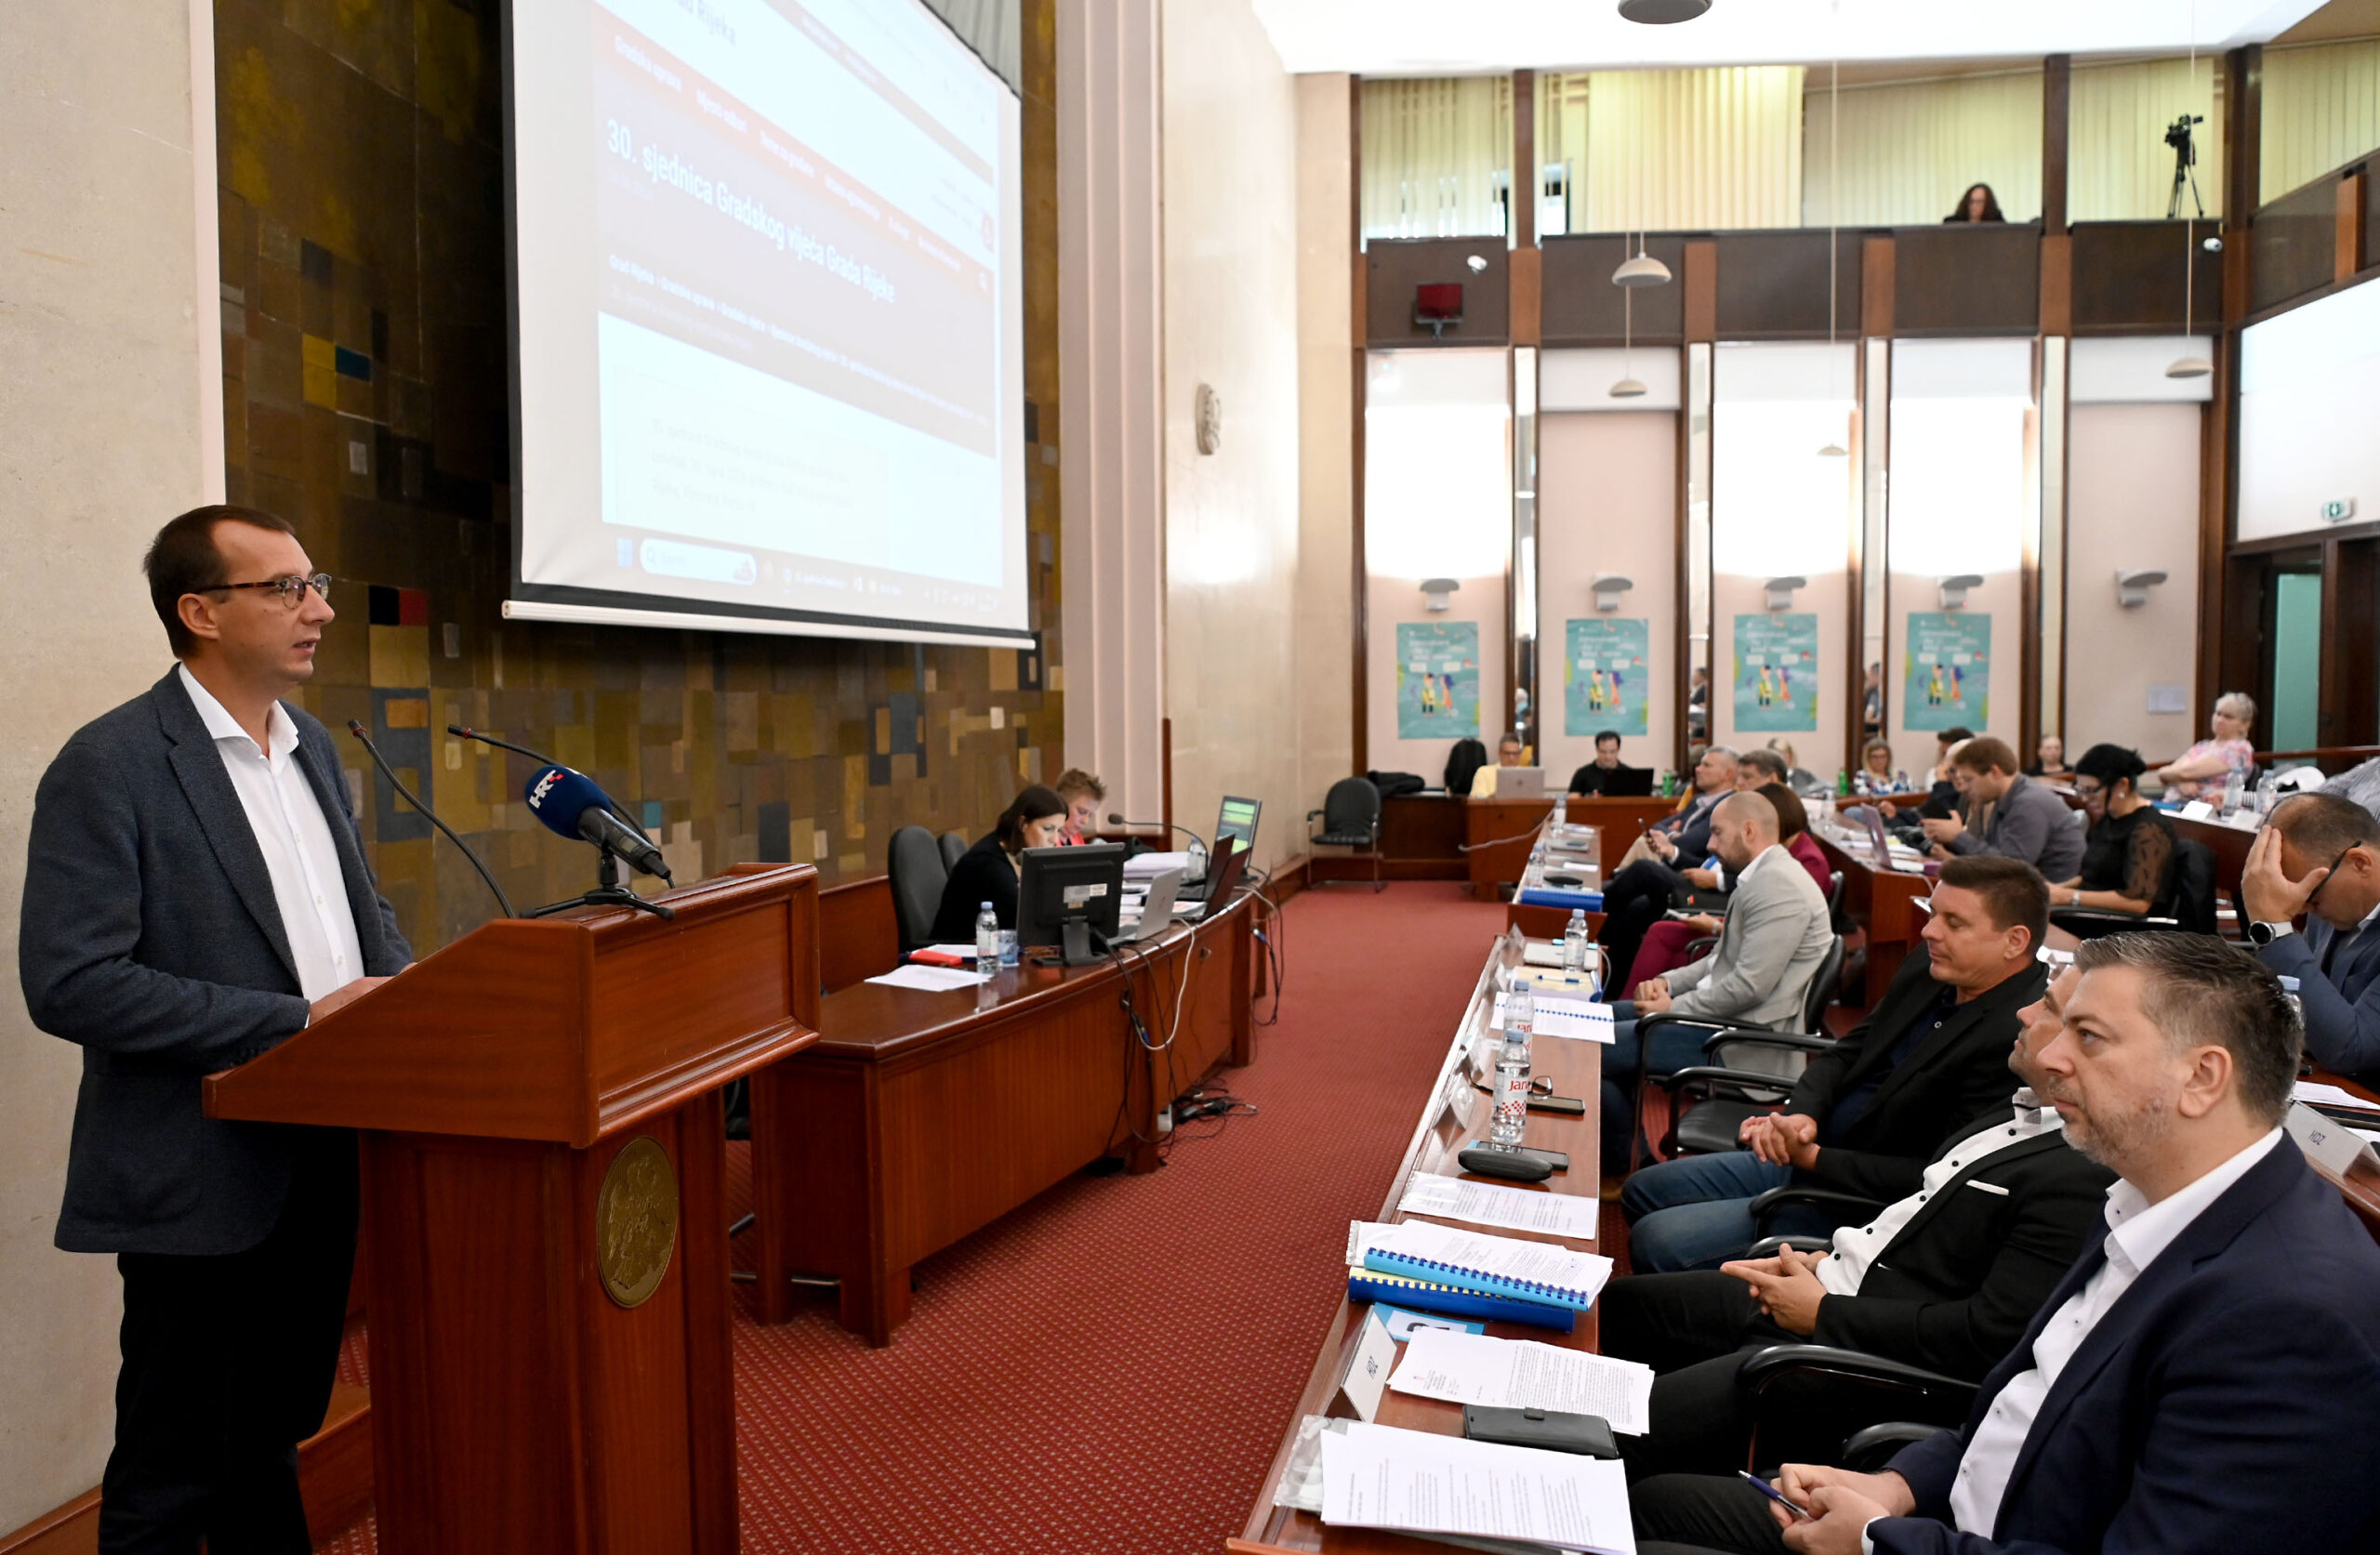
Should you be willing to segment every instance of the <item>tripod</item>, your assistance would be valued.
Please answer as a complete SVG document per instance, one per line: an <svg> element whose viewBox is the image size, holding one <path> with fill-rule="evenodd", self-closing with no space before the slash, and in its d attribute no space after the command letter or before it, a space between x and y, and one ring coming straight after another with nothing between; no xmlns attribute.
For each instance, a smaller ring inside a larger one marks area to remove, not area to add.
<svg viewBox="0 0 2380 1555"><path fill-rule="evenodd" d="M2167 131L2165 141L2175 149L2175 165L2169 196L2167 220L2180 216L2182 197L2187 187L2197 219L2204 219L2205 214L2195 181L2194 168L2196 160L2194 142L2189 125L2192 121L2186 117Z"/></svg>
<svg viewBox="0 0 2380 1555"><path fill-rule="evenodd" d="M621 885L617 860L609 850L599 850L598 885L579 896L536 908L524 915L530 918L542 917L581 906L620 906L649 913L664 919L674 919L676 909L642 898Z"/></svg>

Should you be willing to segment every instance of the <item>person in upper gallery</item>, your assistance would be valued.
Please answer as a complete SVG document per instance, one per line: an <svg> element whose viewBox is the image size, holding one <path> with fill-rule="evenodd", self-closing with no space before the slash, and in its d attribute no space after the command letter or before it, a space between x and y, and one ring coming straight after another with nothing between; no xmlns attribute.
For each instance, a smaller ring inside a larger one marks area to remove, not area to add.
<svg viewBox="0 0 2380 1555"><path fill-rule="evenodd" d="M1908 791L1907 773L1894 770L1892 746L1887 740L1876 738L1869 740L1863 748L1861 767L1852 774L1853 795L1865 799Z"/></svg>
<svg viewBox="0 0 2380 1555"><path fill-rule="evenodd" d="M1496 796L1497 769L1527 765L1526 748L1518 732L1507 732L1500 740L1495 762L1491 765L1483 765L1474 775L1470 797L1475 798L1492 798Z"/></svg>
<svg viewBox="0 0 2380 1555"><path fill-rule="evenodd" d="M2250 850L2242 874L2241 896L2250 921L2245 931L2260 960L2278 974L2298 979L2307 1051L2319 1064L2371 1083L2380 1076L2380 818L2343 797L2319 792L2290 797L2278 805ZM2292 921L2304 914L2307 931L2296 933Z"/></svg>
<svg viewBox="0 0 2380 1555"><path fill-rule="evenodd" d="M1952 213L1943 218L1943 224L1979 223L2000 223L2005 220L1993 191L1987 183L1977 183L1970 186Z"/></svg>
<svg viewBox="0 0 2380 1555"><path fill-rule="evenodd" d="M2254 763L2254 746L2248 737L2256 715L2256 704L2247 693L2232 692L2217 698L2211 720L2211 736L2193 744L2182 757L2157 771L2157 776L2168 794L2183 798L2221 797L2228 779L2236 773L2243 778Z"/></svg>
<svg viewBox="0 0 2380 1555"><path fill-rule="evenodd" d="M1641 1555L1691 1548L1825 1555L2230 1554L2245 1549L2341 1555L2380 1548L2380 1433L2370 1429L2380 1405L2380 1252L2335 1188L2314 1170L2283 1128L2299 1057L2297 1021L2276 975L2238 948L2200 934L2132 932L2087 942L2076 952L2081 976L2058 1032L2037 1051L2037 1086L2064 1119L2068 1143L2118 1174L2103 1204L2107 1232L2086 1247L1976 1395L1964 1426L1904 1447L1879 1474L1786 1462L1777 1488L1811 1516L1788 1513L1735 1477L1658 1475L1631 1487L1631 1505Z"/></svg>
<svg viewBox="0 0 2380 1555"><path fill-rule="evenodd" d="M1688 950L1695 941L1719 933L1724 920L1705 911L1683 918L1666 917L1651 925L1636 950L1629 969L1630 977L1639 982L1659 979L1689 962ZM1770 781L1754 790L1775 806L1779 817L1779 843L1808 873L1823 896L1832 890L1832 871L1822 850L1808 832L1807 810L1799 796L1784 784Z"/></svg>
<svg viewBox="0 0 2380 1555"><path fill-rule="evenodd" d="M1001 929L1015 929L1018 912L1022 855L1025 849L1060 845L1068 807L1051 788L1035 784L1022 791L1001 813L991 831L974 844L952 866L931 933L933 943L972 943L981 904L991 903Z"/></svg>
<svg viewBox="0 0 2380 1555"><path fill-rule="evenodd" d="M1699 795L1695 809L1673 815L1647 829L1623 856L1623 864L1606 885L1603 939L1612 987L1630 988L1640 981L1632 974L1633 962L1645 934L1673 906L1706 905L1731 889L1728 873L1709 844L1711 823L1716 803L1730 789L1744 790L1783 781L1784 760L1774 752L1760 749L1739 755L1723 746L1712 746L1694 770Z"/></svg>
<svg viewBox="0 0 2380 1555"><path fill-rule="evenodd" d="M323 630L334 618L326 589L288 521L255 508L214 505L187 511L161 528L143 562L152 600L178 665L146 692L77 731L39 781L31 824L19 944L21 986L33 1024L85 1049L55 1245L63 1250L116 1255L124 1290L114 1437L100 1487L99 1549L284 1553L310 1549L296 1447L324 1420L343 1333L359 1210L357 1143L350 1130L213 1120L202 1109L202 1078L257 1058L403 970L411 951L366 862L339 761L323 724L285 700L312 677Z"/></svg>
<svg viewBox="0 0 2380 1555"><path fill-rule="evenodd" d="M2136 788L2146 765L2135 752L2103 742L2089 748L2075 765L2074 790L2089 821L2079 871L2072 876L2054 883L2053 906L2084 908L2147 916L2162 896L2175 850L2175 837L2171 824Z"/></svg>
<svg viewBox="0 0 2380 1555"><path fill-rule="evenodd" d="M1999 1363L2085 1245L2115 1174L2066 1146L2059 1114L2043 1101L2033 1056L2055 1036L2080 975L2069 967L2018 1015L2019 1034L2006 1061L2023 1086L2000 1111L1983 1117L1943 1145L1912 1192L1877 1209L1866 1223L1835 1231L1831 1253L1780 1248L1769 1258L1728 1261L1718 1270L1634 1275L1612 1281L1599 1298L1601 1352L1654 1366L1649 1433L1620 1440L1631 1481L1659 1473L1727 1474L1746 1462L1753 1423L1750 1399L1737 1379L1746 1358L1771 1345L1808 1342L1867 1352L1961 1378L1979 1380ZM1850 1432L1874 1422L1872 1395L1849 1403L1823 1388L1809 1397L1767 1396L1760 1443L1765 1460L1832 1454Z"/></svg>
<svg viewBox="0 0 2380 1555"><path fill-rule="evenodd" d="M1631 998L1613 1003L1614 1038L1603 1053L1603 1069L1614 1077L1633 1074L1639 1066L1638 1019L1666 1012L1693 1020L1784 1030L1799 1023L1808 984L1833 942L1824 891L1778 841L1780 821L1778 807L1758 792L1738 791L1715 806L1711 835L1713 859L1725 867L1733 890L1717 944L1708 957L1633 987ZM1702 1034L1663 1032L1641 1056L1645 1072L1666 1074L1695 1061Z"/></svg>
<svg viewBox="0 0 2380 1555"><path fill-rule="evenodd" d="M2039 997L2047 975L2035 957L2046 929L2048 891L2035 870L2016 860L1962 856L1941 865L1923 938L1925 955L1906 957L1873 1011L1844 1038L1811 1058L1780 1112L1748 1118L1739 1132L1743 1151L1682 1157L1637 1171L1625 1184L1620 1203L1631 1228L1633 1267L1646 1273L1713 1267L1740 1252L1755 1234L1750 1201L1765 1190L1795 1182L1889 1201L1917 1191L1924 1166L1967 1120L1996 1112L2005 1100L2005 1055L2017 1032L2016 1012ZM1826 1234L1843 1222L1823 1211L1796 1207L1772 1228L1787 1234Z"/></svg>
<svg viewBox="0 0 2380 1555"><path fill-rule="evenodd" d="M2084 834L2075 824L2075 813L2061 797L2014 771L2017 758L2006 744L1991 736L1977 736L1960 746L1952 760L1953 772L1964 780L1967 799L1973 808L1989 807L1989 818L1979 832L1955 820L1924 820L1921 824L1937 859L1957 855L1987 854L2018 859L2035 866L2048 879L2065 879L2078 871L2084 848Z"/></svg>
<svg viewBox="0 0 2380 1555"><path fill-rule="evenodd" d="M1615 780L1616 774L1633 771L1620 761L1621 737L1618 732L1606 730L1596 733L1593 742L1595 754L1593 761L1577 769L1569 781L1568 793L1573 796L1594 796L1604 793L1606 784Z"/></svg>
<svg viewBox="0 0 2380 1555"><path fill-rule="evenodd" d="M2038 743L2035 761L2025 769L2025 775L2052 780L2063 784L2070 783L2073 775L2072 769L2066 764L2063 740L2058 734L2043 734Z"/></svg>
<svg viewBox="0 0 2380 1555"><path fill-rule="evenodd" d="M1052 790L1067 805L1065 825L1060 838L1061 845L1078 845L1095 840L1099 823L1098 810L1107 797L1105 787L1098 777L1080 769L1070 768L1061 774Z"/></svg>

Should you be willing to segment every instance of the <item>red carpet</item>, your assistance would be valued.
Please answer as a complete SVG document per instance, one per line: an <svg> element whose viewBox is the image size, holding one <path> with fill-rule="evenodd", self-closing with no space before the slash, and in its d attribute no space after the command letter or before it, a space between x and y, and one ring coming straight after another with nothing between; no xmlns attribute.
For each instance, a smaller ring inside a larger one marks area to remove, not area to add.
<svg viewBox="0 0 2380 1555"><path fill-rule="evenodd" d="M913 1314L888 1349L874 1351L835 1324L826 1298L776 1329L751 1323L748 1286L734 1334L744 1549L764 1555L797 1552L1215 1551L1242 1527L1342 1289L1346 1221L1375 1213L1422 1103L1421 1089L1448 1042L1503 914L1450 884L1398 884L1382 894L1339 886L1302 894L1287 907L1288 974L1278 1025L1259 1029L1256 1061L1218 1080L1259 1112L1183 1129L1164 1169L1141 1178L1075 1178L919 1268ZM368 1525L337 1540L336 1555L373 1550Z"/></svg>

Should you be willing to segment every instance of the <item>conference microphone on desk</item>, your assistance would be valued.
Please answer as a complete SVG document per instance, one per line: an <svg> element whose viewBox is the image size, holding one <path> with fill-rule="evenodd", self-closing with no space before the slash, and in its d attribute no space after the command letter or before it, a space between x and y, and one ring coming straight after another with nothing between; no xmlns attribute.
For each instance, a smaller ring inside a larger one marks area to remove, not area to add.
<svg viewBox="0 0 2380 1555"><path fill-rule="evenodd" d="M1189 828L1167 822L1156 821L1129 821L1118 812L1110 812L1106 818L1107 824L1112 826L1128 827L1154 827L1183 834L1197 843L1202 851L1212 852L1202 837Z"/></svg>
<svg viewBox="0 0 2380 1555"><path fill-rule="evenodd" d="M539 770L527 784L523 797L532 812L550 830L561 836L585 840L644 874L668 881L672 878L659 848L641 832L618 818L608 797L589 777L556 763Z"/></svg>
<svg viewBox="0 0 2380 1555"><path fill-rule="evenodd" d="M408 790L365 732L359 720L350 719L347 726L350 733L364 748L377 770L391 784L395 792L426 818L458 849L473 866L495 897L504 916L509 918L519 916L487 867L467 844L419 798Z"/></svg>

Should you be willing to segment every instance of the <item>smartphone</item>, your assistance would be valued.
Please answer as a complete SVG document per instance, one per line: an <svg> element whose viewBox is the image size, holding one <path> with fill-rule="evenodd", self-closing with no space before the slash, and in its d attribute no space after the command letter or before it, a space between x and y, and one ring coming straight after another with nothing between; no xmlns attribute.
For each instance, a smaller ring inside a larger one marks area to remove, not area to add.
<svg viewBox="0 0 2380 1555"><path fill-rule="evenodd" d="M1764 1496L1785 1508L1798 1519L1810 1520L1812 1515L1806 1509L1787 1497L1771 1483L1747 1471L1738 1470L1739 1476Z"/></svg>

